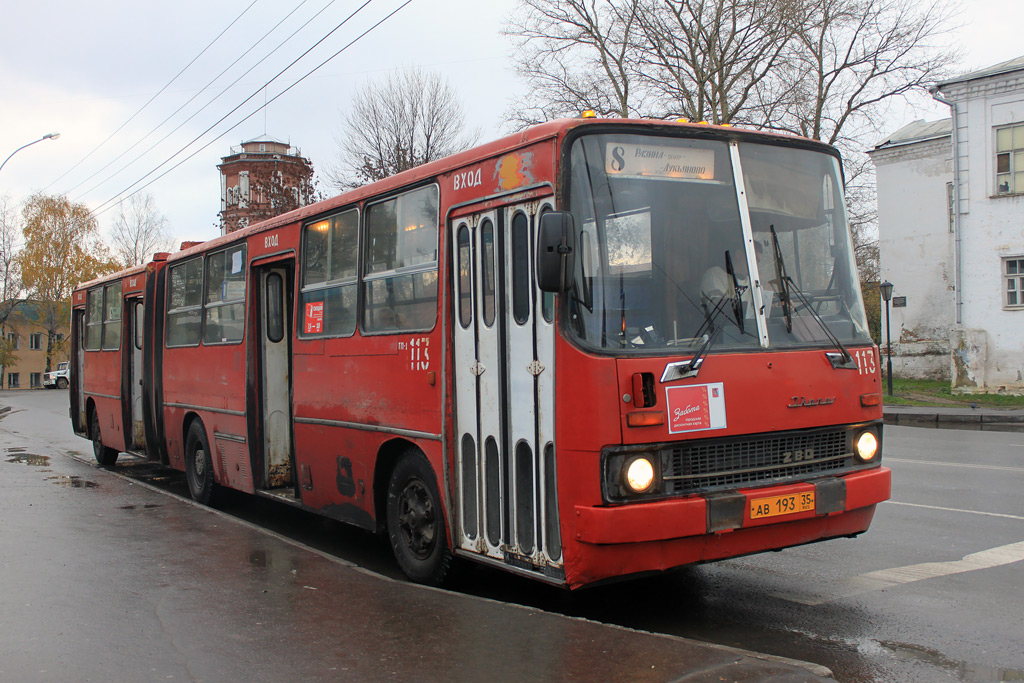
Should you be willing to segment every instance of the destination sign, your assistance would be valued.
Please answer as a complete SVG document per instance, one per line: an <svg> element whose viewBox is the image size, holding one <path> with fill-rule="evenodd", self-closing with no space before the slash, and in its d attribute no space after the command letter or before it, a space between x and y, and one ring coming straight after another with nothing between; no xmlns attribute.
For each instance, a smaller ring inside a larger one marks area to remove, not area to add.
<svg viewBox="0 0 1024 683"><path fill-rule="evenodd" d="M608 142L606 148L606 173L611 176L641 178L686 179L710 180L714 178L714 150L660 145L648 145L617 142Z"/></svg>

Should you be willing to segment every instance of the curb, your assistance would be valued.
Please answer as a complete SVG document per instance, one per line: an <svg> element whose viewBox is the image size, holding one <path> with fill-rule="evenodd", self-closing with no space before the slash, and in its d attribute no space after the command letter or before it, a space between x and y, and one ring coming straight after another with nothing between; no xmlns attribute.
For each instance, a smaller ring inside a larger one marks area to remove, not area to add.
<svg viewBox="0 0 1024 683"><path fill-rule="evenodd" d="M937 425L942 424L972 426L977 426L994 430L1013 430L1024 429L1024 414L1017 412L1006 414L987 412L956 413L921 412L885 411L883 417L884 423L902 425Z"/></svg>

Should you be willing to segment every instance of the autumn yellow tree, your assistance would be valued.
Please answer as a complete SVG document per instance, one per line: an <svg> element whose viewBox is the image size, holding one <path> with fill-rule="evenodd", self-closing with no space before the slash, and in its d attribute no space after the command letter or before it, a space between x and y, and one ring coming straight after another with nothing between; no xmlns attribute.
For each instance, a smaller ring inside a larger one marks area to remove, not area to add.
<svg viewBox="0 0 1024 683"><path fill-rule="evenodd" d="M40 323L47 332L46 372L51 371L51 359L57 348L57 330L70 319L70 299L73 289L77 284L117 270L118 266L100 237L97 222L85 205L72 202L64 196L53 196L37 193L27 200L23 209L24 246L19 256L22 282L30 300L38 307Z"/></svg>

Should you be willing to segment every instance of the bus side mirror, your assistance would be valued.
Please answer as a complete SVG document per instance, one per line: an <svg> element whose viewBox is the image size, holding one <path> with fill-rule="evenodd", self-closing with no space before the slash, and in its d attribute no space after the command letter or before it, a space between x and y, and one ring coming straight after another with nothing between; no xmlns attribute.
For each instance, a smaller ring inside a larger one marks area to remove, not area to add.
<svg viewBox="0 0 1024 683"><path fill-rule="evenodd" d="M574 272L575 256L575 232L573 216L569 213L562 211L549 211L541 215L537 244L536 275L538 286L542 291L558 293L565 292L570 288Z"/></svg>

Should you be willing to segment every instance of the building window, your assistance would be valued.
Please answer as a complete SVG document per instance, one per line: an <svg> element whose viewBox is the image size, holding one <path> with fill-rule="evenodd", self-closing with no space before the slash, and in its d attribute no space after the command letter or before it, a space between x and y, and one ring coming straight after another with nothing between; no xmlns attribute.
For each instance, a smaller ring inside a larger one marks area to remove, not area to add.
<svg viewBox="0 0 1024 683"><path fill-rule="evenodd" d="M38 388L42 386L41 377L42 373L36 372L30 374L30 388Z"/></svg>
<svg viewBox="0 0 1024 683"><path fill-rule="evenodd" d="M8 333L8 342L10 343L12 351L16 351L20 349L20 338L17 332Z"/></svg>
<svg viewBox="0 0 1024 683"><path fill-rule="evenodd" d="M1024 256L1003 258L1004 301L1004 308L1024 309Z"/></svg>
<svg viewBox="0 0 1024 683"><path fill-rule="evenodd" d="M20 373L8 373L8 389L15 389L20 387Z"/></svg>
<svg viewBox="0 0 1024 683"><path fill-rule="evenodd" d="M42 333L34 333L29 335L30 350L40 350L42 347Z"/></svg>
<svg viewBox="0 0 1024 683"><path fill-rule="evenodd" d="M1024 124L1019 124L996 129L996 194L1005 194L1024 193Z"/></svg>

